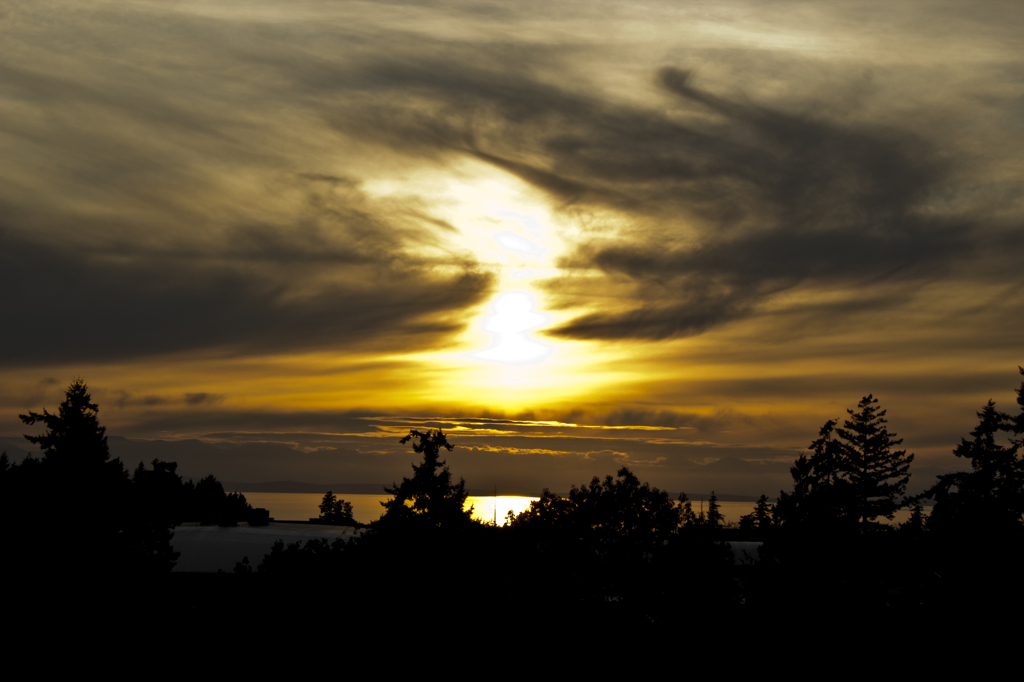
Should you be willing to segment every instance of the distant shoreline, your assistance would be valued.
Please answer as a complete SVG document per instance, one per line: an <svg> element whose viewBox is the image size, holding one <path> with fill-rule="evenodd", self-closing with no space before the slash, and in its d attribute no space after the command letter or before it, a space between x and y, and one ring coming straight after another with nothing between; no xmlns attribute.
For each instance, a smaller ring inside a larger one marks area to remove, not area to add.
<svg viewBox="0 0 1024 682"><path fill-rule="evenodd" d="M226 491L262 493L297 493L324 494L330 490L336 495L353 494L386 495L384 487L391 487L394 483L349 483L317 484L292 481L276 481L256 483L248 483L223 481L223 485ZM756 502L759 496L724 494L715 493L718 501L739 502ZM540 497L541 491L501 490L497 497ZM468 495L475 497L494 497L493 489L468 488ZM707 493L687 493L688 498L693 502L699 502L702 496L705 500L711 495ZM669 499L678 499L679 492L668 492ZM568 497L568 491L554 493L561 497ZM774 503L776 499L769 500Z"/></svg>

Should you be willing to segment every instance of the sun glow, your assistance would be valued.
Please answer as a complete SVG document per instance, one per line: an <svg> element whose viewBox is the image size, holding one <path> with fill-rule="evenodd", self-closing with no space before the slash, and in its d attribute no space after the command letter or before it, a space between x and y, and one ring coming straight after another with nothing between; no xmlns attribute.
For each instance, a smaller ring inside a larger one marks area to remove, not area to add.
<svg viewBox="0 0 1024 682"><path fill-rule="evenodd" d="M478 309L455 345L462 358L485 363L480 369L491 367L495 381L504 383L503 365L534 365L550 360L555 344L534 335L541 329L560 320L544 311L544 295L533 284L558 274L557 259L567 250L561 232L566 228L565 219L557 217L546 199L517 177L480 161L468 160L441 173L427 171L406 175L401 190L390 180L372 184L369 190L376 194L397 196L429 193L433 198L432 214L456 230L437 235L454 252L469 252L475 261L495 275L495 290L486 306ZM548 361L548 373L553 369Z"/></svg>
<svg viewBox="0 0 1024 682"><path fill-rule="evenodd" d="M472 354L481 359L513 364L537 362L548 356L552 350L550 346L528 336L527 332L544 324L550 320L547 316L534 312L534 298L524 292L512 292L500 296L493 305L494 314L485 319L484 329L494 335L494 344L486 350Z"/></svg>

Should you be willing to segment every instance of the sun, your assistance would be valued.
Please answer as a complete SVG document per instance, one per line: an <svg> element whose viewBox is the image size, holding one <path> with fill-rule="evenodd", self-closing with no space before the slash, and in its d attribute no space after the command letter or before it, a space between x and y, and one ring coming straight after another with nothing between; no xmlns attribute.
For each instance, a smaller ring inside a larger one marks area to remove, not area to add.
<svg viewBox="0 0 1024 682"><path fill-rule="evenodd" d="M549 321L548 316L535 312L535 303L533 297L525 292L517 291L500 295L492 306L493 314L485 318L483 328L494 336L494 344L489 348L471 355L480 359L511 364L533 363L543 360L551 353L551 346L530 337L527 332L542 326Z"/></svg>

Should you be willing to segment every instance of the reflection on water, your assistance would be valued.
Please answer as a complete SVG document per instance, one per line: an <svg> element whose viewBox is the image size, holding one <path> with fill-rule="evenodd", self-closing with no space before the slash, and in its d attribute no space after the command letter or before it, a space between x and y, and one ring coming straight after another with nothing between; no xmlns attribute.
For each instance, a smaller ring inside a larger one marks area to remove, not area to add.
<svg viewBox="0 0 1024 682"><path fill-rule="evenodd" d="M244 492L247 501L254 507L267 508L270 512L270 516L278 520L306 520L319 517L319 505L323 498L323 494L299 493L270 493ZM503 524L508 511L518 514L525 510L536 497L506 496L491 497L470 496L466 503L474 507L473 517L484 522L493 522L496 518L499 525ZM383 511L381 504L391 498L387 495L343 494L335 496L353 504L353 517L360 523L369 523L380 518ZM738 523L742 515L750 514L755 506L755 502L719 502L720 509L727 523ZM908 520L911 512L907 509L896 513L894 524ZM701 499L691 500L694 513L701 510ZM707 500L703 501L703 510L707 510Z"/></svg>
<svg viewBox="0 0 1024 682"><path fill-rule="evenodd" d="M245 498L253 507L268 509L271 517L277 520L306 520L319 517L319 506L323 498L323 494L304 493L264 493L243 491ZM508 496L488 497L470 496L466 502L474 508L473 517L485 522L493 522L496 516L498 524L503 524L505 517L509 511L518 514L525 510L531 501L538 499L534 497ZM361 523L369 523L380 518L383 511L381 504L391 498L387 495L349 494L337 494L336 497L352 503L354 519Z"/></svg>
<svg viewBox="0 0 1024 682"><path fill-rule="evenodd" d="M510 511L517 515L527 509L532 501L539 499L535 497L509 496L487 497L480 497L470 496L466 503L473 505L473 517L485 522L493 522L496 518L497 525L504 525L506 516Z"/></svg>

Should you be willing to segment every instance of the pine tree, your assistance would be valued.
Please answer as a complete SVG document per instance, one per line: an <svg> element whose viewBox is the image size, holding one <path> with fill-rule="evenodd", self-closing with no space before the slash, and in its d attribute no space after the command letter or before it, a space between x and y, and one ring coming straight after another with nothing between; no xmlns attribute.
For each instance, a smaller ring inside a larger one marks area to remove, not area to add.
<svg viewBox="0 0 1024 682"><path fill-rule="evenodd" d="M844 423L844 428L836 429L836 421L830 420L823 425L816 440L809 447L813 455L799 457L791 468L794 484L793 493L781 492L775 511L776 518L784 525L799 525L809 529L834 531L850 530L859 522L862 528L874 523L879 515L891 519L902 504L909 478L909 467L915 456L892 448L903 443L886 429L885 411L878 408L876 399L869 395L861 399L857 411L848 410L850 417Z"/></svg>
<svg viewBox="0 0 1024 682"><path fill-rule="evenodd" d="M869 394L861 400L856 411L848 410L850 417L836 433L844 440L842 451L843 460L841 466L856 495L857 513L863 527L873 522L880 515L891 520L902 504L897 498L904 496L910 475L909 470L915 455L908 455L905 450L891 449L903 443L902 439L897 439L886 428L886 411L877 407L878 400Z"/></svg>
<svg viewBox="0 0 1024 682"><path fill-rule="evenodd" d="M788 527L799 526L807 530L834 532L849 531L856 522L859 507L852 485L848 479L848 460L844 443L835 437L836 420L828 420L819 431L819 437L810 444L811 456L803 455L796 460L790 470L794 482L792 494L780 490L779 501L772 511L773 520Z"/></svg>
<svg viewBox="0 0 1024 682"><path fill-rule="evenodd" d="M400 442L404 444L415 438L419 441L413 444L413 451L423 454L423 461L418 465L413 464L414 474L412 479L404 478L400 484L384 490L393 498L380 504L385 507L385 513L376 525L377 529L400 526L422 529L454 529L471 524L472 507L463 509L468 496L463 478L456 484L452 484L452 475L445 461L440 459L441 447L450 451L453 447L440 430L423 432L412 430Z"/></svg>
<svg viewBox="0 0 1024 682"><path fill-rule="evenodd" d="M25 424L32 425L41 422L47 428L41 436L25 435L26 439L40 447L44 454L35 467L19 466L24 507L20 512L27 535L37 544L44 528L62 526L59 543L49 547L36 546L25 558L32 571L51 572L68 563L81 574L108 575L134 563L135 538L131 536L131 482L120 460L110 458L104 427L100 426L97 419L98 405L92 402L87 386L80 378L70 384L56 412L29 413L18 416Z"/></svg>
<svg viewBox="0 0 1024 682"><path fill-rule="evenodd" d="M18 417L29 426L41 421L46 427L46 432L39 436L24 436L27 440L38 445L44 452L43 462L50 466L63 470L90 471L107 462L110 456L104 427L100 426L97 419L98 405L92 401L84 380L76 379L67 389L65 399L59 406L56 414L51 414L44 409L41 415L32 411Z"/></svg>
<svg viewBox="0 0 1024 682"><path fill-rule="evenodd" d="M722 514L714 491L712 491L709 499L707 517L707 524L713 528L719 528L724 522L724 517Z"/></svg>
<svg viewBox="0 0 1024 682"><path fill-rule="evenodd" d="M771 505L767 496L762 494L757 501L754 510L749 514L741 516L740 521L740 527L744 532L761 537L769 530L773 523L774 509L774 505Z"/></svg>
<svg viewBox="0 0 1024 682"><path fill-rule="evenodd" d="M901 531L907 533L919 533L924 530L926 522L921 503L913 503L911 510L912 512L910 518L899 526Z"/></svg>
<svg viewBox="0 0 1024 682"><path fill-rule="evenodd" d="M971 433L971 439L961 439L961 443L954 449L954 454L969 461L973 470L969 472L957 472L939 476L936 485L923 495L936 499L936 503L929 521L929 527L938 530L977 531L983 527L1005 529L1019 527L1024 513L1024 461L1019 458L1021 443L1012 437L1007 445L997 441L1000 432L1015 433L1015 417L996 411L994 402L990 400L978 414L979 424ZM1024 395L1023 383L1018 395Z"/></svg>

